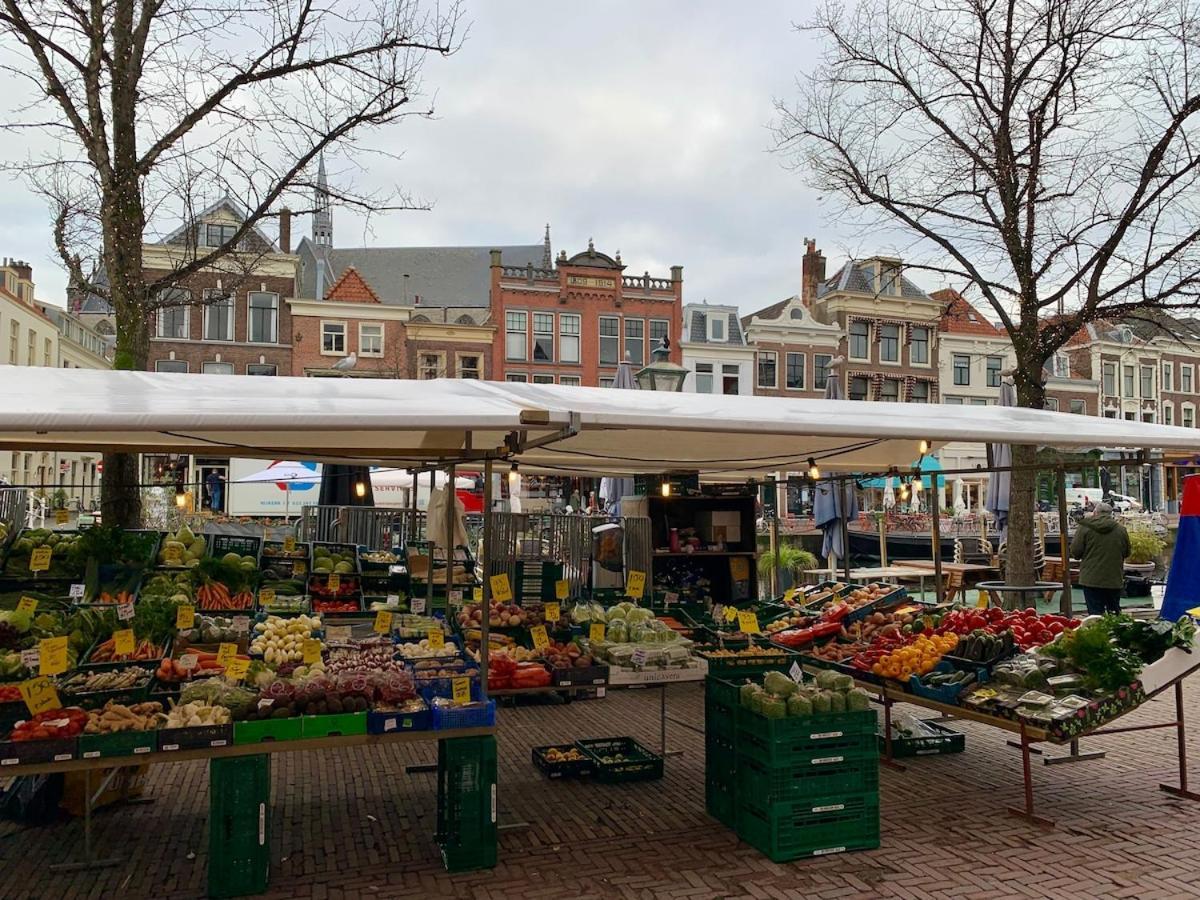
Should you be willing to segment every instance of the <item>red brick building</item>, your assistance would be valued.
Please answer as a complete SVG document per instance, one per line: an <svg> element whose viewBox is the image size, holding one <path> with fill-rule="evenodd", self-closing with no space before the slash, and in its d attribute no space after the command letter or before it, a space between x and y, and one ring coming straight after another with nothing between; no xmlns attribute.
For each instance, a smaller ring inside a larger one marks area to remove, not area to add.
<svg viewBox="0 0 1200 900"><path fill-rule="evenodd" d="M491 318L497 330L492 344L493 376L496 380L593 386L610 385L620 360L628 357L637 369L649 362L649 352L665 337L671 341L671 361L681 363L679 340L682 328L682 266L672 266L670 278L625 275L619 252L614 258L597 251L590 240L587 250L568 258L563 251L551 267L548 252L541 266L508 264L501 249L491 252Z"/></svg>

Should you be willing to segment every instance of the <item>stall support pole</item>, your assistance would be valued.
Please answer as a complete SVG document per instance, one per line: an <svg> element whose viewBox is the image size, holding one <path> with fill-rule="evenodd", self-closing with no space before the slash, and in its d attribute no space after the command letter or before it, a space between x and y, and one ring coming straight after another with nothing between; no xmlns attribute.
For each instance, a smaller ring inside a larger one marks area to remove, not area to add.
<svg viewBox="0 0 1200 900"><path fill-rule="evenodd" d="M842 540L843 557L842 558L843 578L845 582L850 582L850 552L849 543L848 512L849 506L846 491L847 483L844 479L837 482L839 486L840 511L839 522Z"/></svg>
<svg viewBox="0 0 1200 900"><path fill-rule="evenodd" d="M429 559L426 583L426 615L432 615L433 609L433 592L435 569L435 545L433 540L434 526L429 520L427 503L427 512L425 532L425 540L428 546ZM430 499L436 486L436 468L430 468Z"/></svg>
<svg viewBox="0 0 1200 900"><path fill-rule="evenodd" d="M1077 762L1103 758L1107 755L1105 751L1092 751L1084 753L1079 753L1079 739L1072 739L1069 744L1069 753L1056 756L1043 755L1043 765L1052 765Z"/></svg>
<svg viewBox="0 0 1200 900"><path fill-rule="evenodd" d="M1060 465L1057 470L1057 480L1060 556L1062 561L1062 570L1063 590L1060 599L1060 614L1068 618L1072 617L1073 600L1071 586L1068 517L1066 494L1065 471L1064 467ZM1076 748L1072 746L1072 754Z"/></svg>
<svg viewBox="0 0 1200 900"><path fill-rule="evenodd" d="M892 741L891 712L892 702L884 687L880 696L884 711L884 723L885 751L880 760L881 764L898 771L905 771L907 767L902 764L895 762L892 755Z"/></svg>
<svg viewBox="0 0 1200 900"><path fill-rule="evenodd" d="M1185 729L1182 680L1177 680L1174 686L1176 713L1177 744L1179 771L1179 787L1160 783L1160 789L1174 796L1180 797L1195 801L1200 801L1200 794L1190 790L1188 786Z"/></svg>
<svg viewBox="0 0 1200 900"><path fill-rule="evenodd" d="M935 486L937 477L936 473L931 482L930 498L931 506L931 546L934 565L935 597L938 604L943 602L942 592L943 581L940 521L941 510L938 506Z"/></svg>
<svg viewBox="0 0 1200 900"><path fill-rule="evenodd" d="M121 768L113 768L102 780L94 794L92 790L92 770L84 769L84 857L80 861L52 864L48 868L53 871L81 871L116 866L124 861L124 857L110 857L99 859L94 856L92 837L92 813L95 802L108 788L113 779L121 773ZM146 802L151 800L147 797ZM130 802L126 797L126 802Z"/></svg>
<svg viewBox="0 0 1200 900"><path fill-rule="evenodd" d="M770 595L772 599L779 596L782 592L781 585L781 571L778 510L777 507L770 519L769 534L770 551L774 562L771 572ZM776 501L778 496L778 491L776 486Z"/></svg>
<svg viewBox="0 0 1200 900"><path fill-rule="evenodd" d="M456 468L452 463L447 470L446 490L447 494L447 510L446 519L444 524L447 553L447 561L445 582L446 594L446 613L448 621L452 620L452 614L450 608L450 599L454 581L453 575L455 554L455 522L457 511L457 496L454 489Z"/></svg>
<svg viewBox="0 0 1200 900"><path fill-rule="evenodd" d="M411 545L416 541L417 497L418 492L417 485L417 479L419 472L415 469L410 471L410 504L408 528L406 547Z"/></svg>
<svg viewBox="0 0 1200 900"><path fill-rule="evenodd" d="M492 485L493 463L489 457L484 463L483 529L480 562L482 576L481 605L481 628L480 663L481 695L486 702L487 691L490 645L489 641L490 579L492 544L493 510L493 489Z"/></svg>
<svg viewBox="0 0 1200 900"><path fill-rule="evenodd" d="M1045 827L1053 828L1055 824L1053 820L1036 815L1034 811L1032 776L1030 753L1031 743L1023 725L1021 731L1021 743L1024 790L1024 808L1008 807L1008 814L1023 818L1032 823Z"/></svg>
<svg viewBox="0 0 1200 900"><path fill-rule="evenodd" d="M888 568L887 540L887 532L886 509L878 520L879 530L880 562L881 567Z"/></svg>
<svg viewBox="0 0 1200 900"><path fill-rule="evenodd" d="M668 684L665 683L660 686L660 755L664 757L681 756L684 754L684 750L669 750L667 746L667 724L668 720L667 709L667 692Z"/></svg>

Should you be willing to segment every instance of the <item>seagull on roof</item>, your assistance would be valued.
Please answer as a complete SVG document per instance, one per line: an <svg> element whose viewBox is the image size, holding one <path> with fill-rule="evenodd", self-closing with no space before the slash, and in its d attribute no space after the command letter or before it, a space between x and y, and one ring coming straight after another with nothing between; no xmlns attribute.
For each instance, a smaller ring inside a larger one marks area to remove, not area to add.
<svg viewBox="0 0 1200 900"><path fill-rule="evenodd" d="M357 361L357 357L355 352L351 352L349 355L339 360L333 364L332 369L341 372L347 372L355 368Z"/></svg>

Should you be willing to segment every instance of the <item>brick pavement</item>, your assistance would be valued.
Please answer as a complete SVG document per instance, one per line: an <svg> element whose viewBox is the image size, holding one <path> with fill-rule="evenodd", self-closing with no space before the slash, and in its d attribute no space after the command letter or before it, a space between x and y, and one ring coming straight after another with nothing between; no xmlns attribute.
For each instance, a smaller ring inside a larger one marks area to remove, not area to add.
<svg viewBox="0 0 1200 900"><path fill-rule="evenodd" d="M669 741L686 755L670 759L662 782L617 786L545 781L529 762L529 747L558 740L628 734L657 747L659 698L653 692L614 692L601 701L504 709L500 718L500 821L529 823L529 828L502 832L500 864L494 871L451 876L443 871L434 842L435 790L433 774L404 775L405 764L434 761L434 745L274 756L271 897L321 900L352 897L569 898L785 898L789 897L984 898L1200 897L1200 808L1159 791L1157 784L1175 778L1173 730L1085 740L1084 747L1110 750L1105 760L1055 767L1036 766L1034 776L1040 812L1058 818L1059 828L1048 832L1004 814L1004 806L1021 800L1020 758L1001 732L971 723L956 724L969 735L965 754L915 760L904 773L882 769L882 846L874 851L785 864L771 863L705 814L703 807L703 737L673 723ZM21 831L0 840L0 898L203 897L207 858L207 767L199 762L154 767L148 788L156 803L100 811L94 821L99 853L123 852L128 860L118 867L83 873L50 874L45 866L75 854L82 826L77 822ZM702 691L697 685L671 688L671 717L703 723ZM1123 725L1170 718L1170 698L1162 698L1127 717ZM1186 691L1190 720L1200 723L1200 685ZM1199 740L1190 743L1200 766Z"/></svg>

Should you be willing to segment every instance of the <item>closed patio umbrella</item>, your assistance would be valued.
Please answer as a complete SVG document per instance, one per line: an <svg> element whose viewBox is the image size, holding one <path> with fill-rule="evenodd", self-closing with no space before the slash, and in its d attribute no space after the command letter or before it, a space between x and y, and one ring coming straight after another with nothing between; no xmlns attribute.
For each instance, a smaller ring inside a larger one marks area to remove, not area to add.
<svg viewBox="0 0 1200 900"><path fill-rule="evenodd" d="M599 493L609 514L620 517L620 503L622 497L632 495L634 488L633 479L617 477L607 477L602 479ZM612 387L616 389L629 390L637 390L638 386L633 373L631 360L627 359L621 361L618 366Z"/></svg>
<svg viewBox="0 0 1200 900"><path fill-rule="evenodd" d="M1009 471L992 471L989 475L984 507L996 520L1001 542L1005 539L1010 502L1010 492L1011 476ZM1012 465L1011 444L989 444L991 462L992 466L1006 469ZM999 406L1013 407L1017 406L1014 386L1010 377L1001 382L998 401Z"/></svg>

